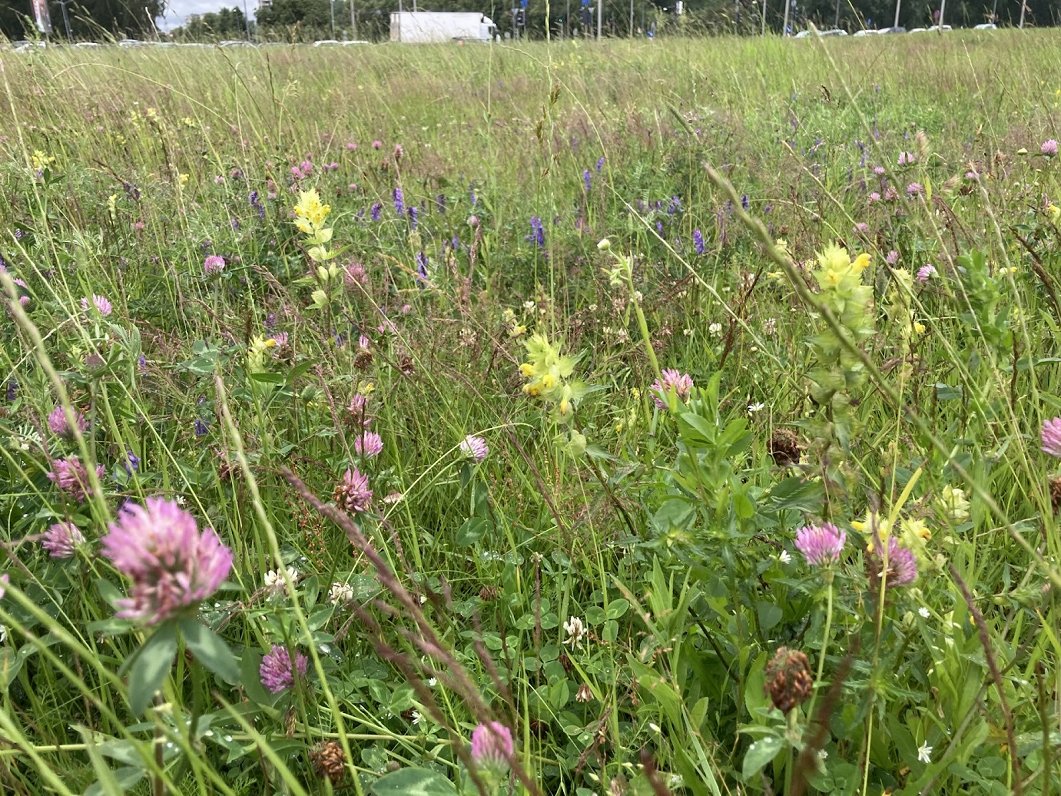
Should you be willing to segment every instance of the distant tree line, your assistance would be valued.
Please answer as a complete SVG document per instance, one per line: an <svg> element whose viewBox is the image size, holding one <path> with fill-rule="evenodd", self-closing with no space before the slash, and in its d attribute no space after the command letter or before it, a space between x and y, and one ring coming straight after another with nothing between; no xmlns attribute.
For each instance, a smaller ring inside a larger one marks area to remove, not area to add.
<svg viewBox="0 0 1061 796"><path fill-rule="evenodd" d="M597 0L584 7L581 0L551 0L547 31L545 0L530 0L525 15L525 27L517 31L513 12L519 0L427 0L416 3L419 10L446 11L478 11L493 19L500 32L537 38L594 35L597 28L597 2L602 2L602 34L609 36L685 33L689 34L756 33L762 28L762 0L685 0L682 15L675 14L677 0ZM253 38L274 41L309 41L329 38L383 40L389 36L390 13L398 10L398 0L277 0L257 10L249 25ZM137 37L153 31L153 18L163 13L167 0L71 0L66 4L73 37L79 39ZM851 31L866 27L887 27L894 23L896 0L791 0L790 23L795 31L812 22L820 28L841 27ZM178 40L209 41L246 37L248 22L242 9L236 6L193 17L172 35ZM1021 0L949 0L944 22L965 27L989 21L1016 26L1021 12ZM35 35L30 0L0 0L0 33L13 40ZM902 0L898 24L908 28L930 26L940 0ZM1061 10L1054 0L1027 0L1025 26L1061 25ZM785 0L767 0L766 26L768 31L781 32ZM48 0L55 35L65 36L61 4L56 0ZM412 10L413 2L402 0L404 10ZM357 27L351 21L351 3Z"/></svg>
<svg viewBox="0 0 1061 796"><path fill-rule="evenodd" d="M142 36L146 32L154 31L154 20L164 12L165 0L70 0L65 6L73 38L81 40L101 40L109 37L118 38ZM37 36L31 0L0 0L0 33L13 40ZM49 0L48 4L54 35L64 37L66 33L64 22L62 4L54 0Z"/></svg>

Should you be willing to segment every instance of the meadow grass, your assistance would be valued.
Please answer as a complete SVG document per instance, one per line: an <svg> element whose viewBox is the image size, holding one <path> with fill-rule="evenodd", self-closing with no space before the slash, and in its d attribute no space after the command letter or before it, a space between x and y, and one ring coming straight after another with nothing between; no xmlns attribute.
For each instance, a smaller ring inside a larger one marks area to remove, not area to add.
<svg viewBox="0 0 1061 796"><path fill-rule="evenodd" d="M0 502L6 593L0 601L0 783L11 793L860 793L1056 793L1061 722L1058 617L1061 428L1043 425L1061 414L1058 158L1048 154L1061 122L1055 32L1000 31L817 42L733 39L447 47L77 50L1 55L0 250L5 307L0 354ZM158 623L115 617L131 581L103 540L126 508L158 496L174 501L232 550L233 565L221 590ZM56 554L54 525L73 522L85 539ZM496 738L471 733L495 720L513 735L512 752ZM74 455L89 468L63 482Z"/></svg>

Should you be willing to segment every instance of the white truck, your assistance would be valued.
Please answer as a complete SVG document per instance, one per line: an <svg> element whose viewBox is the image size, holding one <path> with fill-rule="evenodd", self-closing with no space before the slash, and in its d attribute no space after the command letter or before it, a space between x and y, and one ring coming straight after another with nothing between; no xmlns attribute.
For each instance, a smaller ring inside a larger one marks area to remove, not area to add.
<svg viewBox="0 0 1061 796"><path fill-rule="evenodd" d="M419 43L462 41L476 41L489 42L495 37L496 26L490 18L478 12L413 12L402 11L391 13L390 24L390 42Z"/></svg>

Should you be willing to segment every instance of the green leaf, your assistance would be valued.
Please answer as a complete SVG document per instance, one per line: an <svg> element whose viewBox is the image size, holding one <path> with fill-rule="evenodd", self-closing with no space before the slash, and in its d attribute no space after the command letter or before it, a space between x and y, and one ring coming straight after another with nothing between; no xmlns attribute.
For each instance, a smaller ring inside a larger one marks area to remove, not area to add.
<svg viewBox="0 0 1061 796"><path fill-rule="evenodd" d="M376 796L455 796L457 792L455 786L448 780L440 774L431 770L419 768L407 768L384 776L374 782L370 787L370 792Z"/></svg>
<svg viewBox="0 0 1061 796"><path fill-rule="evenodd" d="M239 682L239 666L238 661L225 641L209 628L193 619L183 619L180 624L181 630L188 648L207 669L221 677L224 681L233 684Z"/></svg>
<svg viewBox="0 0 1061 796"><path fill-rule="evenodd" d="M129 690L129 701L132 712L138 716L145 711L155 693L159 690L172 665L177 649L176 623L166 621L145 643L135 655L134 659L128 670Z"/></svg>
<svg viewBox="0 0 1061 796"><path fill-rule="evenodd" d="M469 519L458 529L456 537L456 544L463 546L470 546L476 544L486 533L489 529L489 524L487 520L481 517L473 517Z"/></svg>
<svg viewBox="0 0 1061 796"><path fill-rule="evenodd" d="M611 601L608 605L606 611L606 615L609 620L615 620L620 618L625 615L629 607L629 603L626 599L618 598Z"/></svg>
<svg viewBox="0 0 1061 796"><path fill-rule="evenodd" d="M767 736L753 743L749 748L744 759L742 773L746 780L754 776L773 760L782 749L783 743L781 738L774 736Z"/></svg>

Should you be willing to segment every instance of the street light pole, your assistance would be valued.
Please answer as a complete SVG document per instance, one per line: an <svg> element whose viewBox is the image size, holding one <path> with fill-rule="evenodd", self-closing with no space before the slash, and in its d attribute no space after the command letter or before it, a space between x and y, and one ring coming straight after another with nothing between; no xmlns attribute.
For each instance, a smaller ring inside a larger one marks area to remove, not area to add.
<svg viewBox="0 0 1061 796"><path fill-rule="evenodd" d="M61 6L66 33L68 41L72 41L72 37L71 28L68 16L67 7L68 3L73 2L73 0L58 0Z"/></svg>
<svg viewBox="0 0 1061 796"><path fill-rule="evenodd" d="M351 34L352 40L358 40L356 15L355 8L355 0L349 0L350 6L351 28Z"/></svg>
<svg viewBox="0 0 1061 796"><path fill-rule="evenodd" d="M602 35L602 20L603 4L603 0L597 0L597 8L598 12L597 19L597 39L600 40Z"/></svg>
<svg viewBox="0 0 1061 796"><path fill-rule="evenodd" d="M331 37L334 41L335 38L335 0L329 0L330 12Z"/></svg>
<svg viewBox="0 0 1061 796"><path fill-rule="evenodd" d="M901 4L901 0L896 0L895 16L894 19L893 27L898 27L899 25L900 12Z"/></svg>

